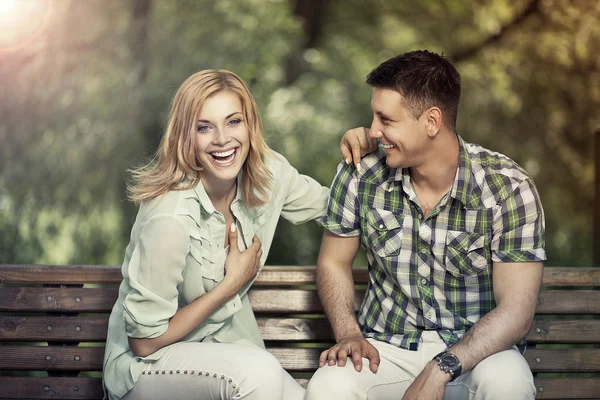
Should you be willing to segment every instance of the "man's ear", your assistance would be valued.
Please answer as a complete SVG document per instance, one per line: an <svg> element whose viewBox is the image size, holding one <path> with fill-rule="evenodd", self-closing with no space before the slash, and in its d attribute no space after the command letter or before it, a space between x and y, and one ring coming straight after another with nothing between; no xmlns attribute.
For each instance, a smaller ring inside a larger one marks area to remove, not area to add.
<svg viewBox="0 0 600 400"><path fill-rule="evenodd" d="M425 122L427 128L428 136L432 138L436 136L443 126L442 112L439 108L434 106L425 111L425 116L426 118Z"/></svg>

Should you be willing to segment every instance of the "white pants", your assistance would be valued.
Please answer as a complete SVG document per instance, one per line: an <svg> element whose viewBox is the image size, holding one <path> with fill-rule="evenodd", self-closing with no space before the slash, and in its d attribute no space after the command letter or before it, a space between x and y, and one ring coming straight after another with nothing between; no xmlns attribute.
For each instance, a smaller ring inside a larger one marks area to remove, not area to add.
<svg viewBox="0 0 600 400"><path fill-rule="evenodd" d="M399 400L414 380L435 355L446 349L446 346L436 332L423 332L418 351L404 350L383 342L369 339L379 352L381 361L376 375L369 370L369 361L364 358L362 372L356 372L353 363L349 362L343 367L327 365L318 369L310 380L306 400L329 400L333 399L356 400ZM463 374L454 381L447 385L444 400L466 399L471 400L508 400L534 399L536 391L530 369L526 361L515 347L493 355L483 360L472 370Z"/></svg>
<svg viewBox="0 0 600 400"><path fill-rule="evenodd" d="M179 343L174 345L155 363L147 364L135 385L123 398L127 400L147 400L151 399L170 400L186 400L190 399L207 400L231 400L235 399L260 400L304 400L305 391L281 366L278 360L267 351L256 346L236 344L198 342L200 343Z"/></svg>

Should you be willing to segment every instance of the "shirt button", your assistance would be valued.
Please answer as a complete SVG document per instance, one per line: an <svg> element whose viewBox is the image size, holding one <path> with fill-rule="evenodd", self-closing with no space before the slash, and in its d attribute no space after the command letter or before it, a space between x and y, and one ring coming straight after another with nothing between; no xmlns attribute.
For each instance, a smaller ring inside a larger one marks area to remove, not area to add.
<svg viewBox="0 0 600 400"><path fill-rule="evenodd" d="M383 229L384 227L383 223L382 225L381 223L379 226L380 229Z"/></svg>
<svg viewBox="0 0 600 400"><path fill-rule="evenodd" d="M427 284L427 281L424 277L423 279L422 277L421 282L423 285Z"/></svg>
<svg viewBox="0 0 600 400"><path fill-rule="evenodd" d="M428 250L425 248L423 248L419 251L423 254L426 254Z"/></svg>

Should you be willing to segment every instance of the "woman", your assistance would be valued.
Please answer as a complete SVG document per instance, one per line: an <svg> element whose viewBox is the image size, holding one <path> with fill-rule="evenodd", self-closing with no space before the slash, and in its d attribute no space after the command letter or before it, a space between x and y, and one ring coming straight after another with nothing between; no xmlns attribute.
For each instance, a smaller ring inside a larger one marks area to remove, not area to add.
<svg viewBox="0 0 600 400"><path fill-rule="evenodd" d="M256 105L245 83L233 73L223 70L204 70L193 75L185 81L176 94L171 108L170 119L155 162L134 172L136 183L130 190L130 197L140 205L122 268L123 280L109 322L104 364L104 383L109 398L142 399L304 399L304 390L280 365L277 359L266 351L246 293L260 271L269 251L278 219L282 216L293 223L301 223L322 216L326 206L328 190L311 178L300 174L280 155L269 149L263 138L263 129ZM345 139L357 145L358 138Z"/></svg>

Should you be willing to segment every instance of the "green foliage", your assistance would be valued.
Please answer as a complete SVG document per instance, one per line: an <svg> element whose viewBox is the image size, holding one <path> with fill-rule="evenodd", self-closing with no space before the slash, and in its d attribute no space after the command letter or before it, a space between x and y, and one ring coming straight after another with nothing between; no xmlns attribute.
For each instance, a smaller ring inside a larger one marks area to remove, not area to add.
<svg viewBox="0 0 600 400"><path fill-rule="evenodd" d="M126 171L151 157L163 132L171 99L180 84L191 74L205 68L225 68L240 74L249 84L262 112L269 144L301 171L328 185L341 158L338 148L341 135L349 128L370 125L370 91L363 82L367 73L383 60L405 51L424 47L454 57L463 78L463 95L459 117L459 133L466 139L511 156L534 176L545 207L549 264L590 264L594 186L592 133L600 124L596 110L600 107L600 47L600 3L593 1L568 2L554 1L376 1L342 0L329 2L315 46L305 49L308 23L294 14L295 2L291 0L153 0L37 0L37 14L30 14L29 25L41 24L47 13L47 22L38 36L19 49L7 49L19 40L13 24L0 24L0 263L120 263L137 208L125 200ZM299 226L280 224L268 263L273 264L315 264L322 230L314 224ZM290 68L298 68L297 79L285 80Z"/></svg>

